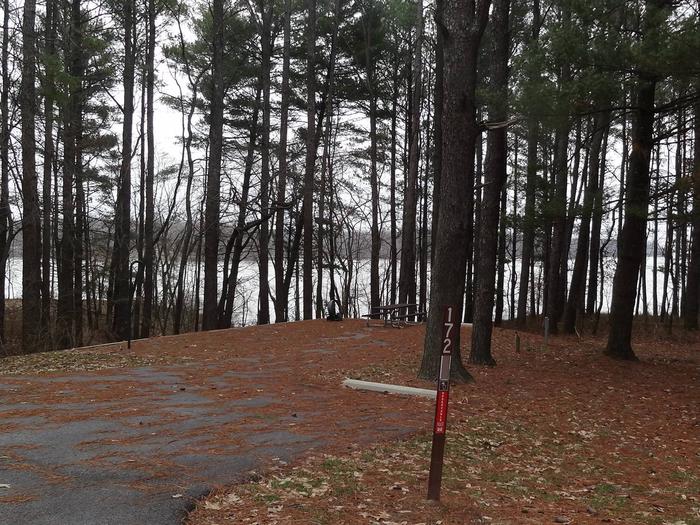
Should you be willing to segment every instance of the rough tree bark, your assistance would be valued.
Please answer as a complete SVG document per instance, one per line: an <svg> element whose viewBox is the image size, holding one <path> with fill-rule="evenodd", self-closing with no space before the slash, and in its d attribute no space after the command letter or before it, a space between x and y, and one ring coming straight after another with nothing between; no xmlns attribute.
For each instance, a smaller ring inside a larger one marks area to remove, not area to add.
<svg viewBox="0 0 700 525"><path fill-rule="evenodd" d="M270 291L269 286L269 219L265 219L269 212L270 160L270 125L271 111L270 102L272 47L273 43L271 39L273 11L273 4L269 4L266 11L264 1L260 1L259 6L262 20L260 30L261 41L262 99L261 157L260 210L261 219L264 219L260 226L258 240L258 261L259 283L257 324L270 324L269 302Z"/></svg>
<svg viewBox="0 0 700 525"><path fill-rule="evenodd" d="M284 290L284 238L285 210L281 205L286 200L287 170L287 147L288 125L290 90L289 81L291 37L291 0L284 0L283 60L282 69L280 122L278 158L277 202L279 206L276 213L275 224L274 256L275 266L275 322L287 322L287 312L288 294L288 290Z"/></svg>
<svg viewBox="0 0 700 525"><path fill-rule="evenodd" d="M694 110L694 168L692 178L692 216L691 251L686 289L686 295L684 317L684 327L689 330L698 330L698 315L700 308L700 302L699 298L700 292L700 100L695 103ZM654 295L656 292L656 287L654 287Z"/></svg>
<svg viewBox="0 0 700 525"><path fill-rule="evenodd" d="M403 303L416 303L416 223L418 182L418 175L420 159L421 103L422 85L422 53L423 31L423 2L419 0L416 4L416 28L412 67L412 76L413 82L411 108L411 124L409 142L409 150L408 169L405 182L401 245L401 253L399 273L399 291L398 302Z"/></svg>
<svg viewBox="0 0 700 525"><path fill-rule="evenodd" d="M395 54L392 75L391 123L390 166L390 261L391 267L390 290L390 303L395 305L397 296L398 250L397 242L398 238L397 231L397 203L396 194L397 182L396 178L397 156L397 110L399 95L398 59Z"/></svg>
<svg viewBox="0 0 700 525"><path fill-rule="evenodd" d="M307 26L306 30L307 64L306 76L307 88L307 108L306 151L303 198L303 316L305 320L313 318L313 204L316 152L315 129L316 99L315 43L316 37L316 0L306 0L307 12Z"/></svg>
<svg viewBox="0 0 700 525"><path fill-rule="evenodd" d="M156 17L155 0L148 0L147 7L148 32L147 38L146 75L146 115L147 161L145 181L145 205L143 267L144 275L143 298L143 310L140 336L145 338L151 335L152 312L154 297L154 189L155 167L154 118L155 49L156 29Z"/></svg>
<svg viewBox="0 0 700 525"><path fill-rule="evenodd" d="M378 115L378 102L379 96L376 83L377 58L375 52L376 45L372 40L370 24L364 24L364 31L365 72L366 76L365 80L369 98L370 150L370 175L371 197L371 238L370 261L370 309L380 305L380 290L379 261L381 241L379 223L379 202L378 145L377 127Z"/></svg>
<svg viewBox="0 0 700 525"><path fill-rule="evenodd" d="M370 175L371 197L371 239L370 262L370 307L379 306L380 302L379 267L380 243L381 241L379 227L379 182L377 165L378 161L377 156L377 95L373 93L373 89L371 87L370 100ZM374 80L369 81L372 85Z"/></svg>
<svg viewBox="0 0 700 525"><path fill-rule="evenodd" d="M506 184L504 185L501 196L498 240L497 269L496 294L496 299L494 319L494 325L498 326L502 325L504 306L504 300L506 292L505 287L505 266L507 261L506 250L506 243L507 199L508 192Z"/></svg>
<svg viewBox="0 0 700 525"><path fill-rule="evenodd" d="M537 121L531 116L528 121L527 132L527 160L525 190L525 203L524 216L522 222L522 245L520 279L518 291L517 320L519 325L524 326L527 320L527 307L529 278L534 252L535 226L535 202L536 182L538 166L538 152L539 126ZM541 26L540 5L539 0L534 0L533 5L533 18L529 45L535 47L539 45L539 34ZM536 73L535 75L532 81L537 82Z"/></svg>
<svg viewBox="0 0 700 525"><path fill-rule="evenodd" d="M614 276L610 318L610 329L605 353L611 357L628 360L636 359L631 343L632 327L637 282L639 277L639 271L646 247L646 220L648 212L649 190L649 162L652 142L656 80L652 78L640 78L636 93L637 103L636 118L631 132L633 145L630 158L625 195L625 219L619 244L618 263Z"/></svg>
<svg viewBox="0 0 700 525"><path fill-rule="evenodd" d="M535 212L536 182L538 166L538 151L539 127L537 121L531 120L528 126L527 137L527 158L525 192L525 205L522 223L522 238L520 278L518 292L517 320L519 325L524 326L527 321L527 308L528 294L532 261L534 254L535 224Z"/></svg>
<svg viewBox="0 0 700 525"><path fill-rule="evenodd" d="M53 133L54 124L55 75L53 67L46 67L43 90L44 98L44 150L42 196L42 300L42 330L46 333L50 333L51 287L51 269L52 265L51 250L51 228L52 190L51 181L55 150ZM49 63L57 59L56 54L57 1L53 0L47 0L45 20L45 52Z"/></svg>
<svg viewBox="0 0 700 525"><path fill-rule="evenodd" d="M9 204L9 141L10 137L9 120L10 73L9 66L9 0L3 0L3 25L1 61L2 69L2 90L0 96L0 217L0 349L5 342L5 285L11 225L11 212Z"/></svg>
<svg viewBox="0 0 700 525"><path fill-rule="evenodd" d="M74 174L75 186L75 223L73 295L73 345L79 347L83 345L83 296L85 280L89 275L84 271L83 264L85 257L85 235L89 233L86 217L86 203L84 187L83 164L83 116L85 98L81 90L78 97L76 114L80 117L77 122L75 139L76 143L75 154L75 170ZM85 56L82 51L79 55L80 63L78 67L80 79L85 73ZM76 15L81 18L81 12ZM82 18L79 26L82 28Z"/></svg>
<svg viewBox="0 0 700 525"><path fill-rule="evenodd" d="M475 364L496 365L491 350L492 320L494 301L496 262L497 249L499 241L498 227L500 202L507 175L507 133L503 124L507 118L509 38L509 14L510 0L494 0L491 21L492 52L491 57L491 99L488 110L490 121L497 127L488 131L487 157L481 209L478 257L476 261L476 271L479 277L476 283L471 348L469 361Z"/></svg>
<svg viewBox="0 0 700 525"><path fill-rule="evenodd" d="M21 84L20 94L22 169L22 193L23 201L22 234L23 247L22 260L23 279L22 312L22 349L24 353L39 351L42 345L41 320L41 229L36 167L35 121L37 100L35 83L36 69L36 35L35 31L36 7L36 0L26 0L23 8Z"/></svg>
<svg viewBox="0 0 700 525"><path fill-rule="evenodd" d="M595 314L598 291L598 262L601 243L601 236L603 213L603 204L605 184L606 166L606 156L608 144L609 125L609 121L604 123L606 128L603 137L603 143L601 149L601 156L599 161L597 190L594 199L592 214L590 240L588 272L589 272L588 287L586 298L586 307L585 311L587 315Z"/></svg>
<svg viewBox="0 0 700 525"><path fill-rule="evenodd" d="M232 317L237 286L240 263L245 245L244 238L247 234L245 226L249 205L252 172L255 159L256 146L259 133L259 116L261 104L262 89L262 78L259 78L256 88L255 99L251 116L249 134L248 149L245 162L236 227L227 244L224 262L224 278L223 287L219 310L220 310L219 328L230 328L232 324ZM227 270L230 260L230 271Z"/></svg>
<svg viewBox="0 0 700 525"><path fill-rule="evenodd" d="M326 200L332 200L332 193L327 190L332 170L331 147L331 141L333 128L332 121L334 117L333 113L335 80L335 68L337 49L337 37L341 14L342 0L338 0L335 7L334 20L334 27L331 38L330 52L324 96L325 129L323 130L324 142L322 157L321 178L319 190L317 245L317 262L316 305L317 317L322 318L324 309L323 284L325 249L324 250L325 238L324 225L328 223L332 224L332 216L326 217L325 206ZM330 269L331 283L331 300L332 298L333 285L332 281L333 269L331 265ZM316 133L320 140L321 123L319 119L319 128ZM328 238L328 245L332 244L332 238Z"/></svg>
<svg viewBox="0 0 700 525"><path fill-rule="evenodd" d="M64 130L63 134L64 152L62 187L62 233L58 264L58 294L56 324L57 345L60 349L70 347L74 342L75 292L74 288L76 243L82 240L76 236L73 186L75 182L78 169L78 142L80 123L82 117L80 100L82 87L81 55L82 51L81 4L80 0L73 0L70 5L69 20L69 36L66 53L70 78L68 97L63 113L64 119Z"/></svg>
<svg viewBox="0 0 700 525"><path fill-rule="evenodd" d="M421 201L419 248L418 253L418 259L420 284L418 295L418 312L427 312L428 267L429 255L428 248L429 244L428 227L428 198L429 180L431 177L431 161L430 154L432 145L431 142L431 110L429 102L428 104L428 113L425 128L428 130L425 139L426 143L425 148L426 154L423 171L422 184L420 197ZM426 95L426 101L431 100L431 93L429 89ZM427 85L431 85L432 80L428 74Z"/></svg>
<svg viewBox="0 0 700 525"><path fill-rule="evenodd" d="M434 144L433 167L433 197L431 231L431 262L433 261L440 204L440 178L442 170L442 136L443 132L442 125L444 86L444 36L442 31L436 31L435 40L435 74L434 97ZM434 16L436 28L442 27L442 19L444 12L444 0L435 0Z"/></svg>
<svg viewBox="0 0 700 525"><path fill-rule="evenodd" d="M194 175L194 161L192 153L193 130L192 123L194 112L197 106L198 90L203 72L193 78L183 34L179 18L177 19L179 34L180 49L183 58L192 96L186 120L187 138L183 137L183 145L186 154L188 170L185 198L185 207L186 217L182 251L176 287L176 302L174 312L173 331L177 334L181 331L184 303L184 279L192 246L192 240L194 225L192 211L192 201L191 194Z"/></svg>
<svg viewBox="0 0 700 525"><path fill-rule="evenodd" d="M129 330L129 300L130 290L129 259L131 196L131 167L132 145L132 131L134 104L134 86L135 56L133 27L134 5L134 0L124 0L123 6L124 24L124 47L125 57L124 61L123 82L124 90L122 144L120 178L115 215L115 235L114 240L112 266L114 278L114 287L112 295L113 309L113 330L118 338L127 339Z"/></svg>
<svg viewBox="0 0 700 525"><path fill-rule="evenodd" d="M632 150L630 154L625 193L624 220L619 244L618 263L614 276L610 317L610 329L605 353L610 357L633 361L636 357L631 345L632 326L635 300L635 292L640 266L646 250L646 224L648 212L650 179L649 174L650 155L653 144L653 135L656 77L640 70L637 75L635 119L632 130ZM654 33L664 21L672 2L668 0L647 0L642 43L643 48L648 38L650 47L655 38L649 38L649 33Z"/></svg>
<svg viewBox="0 0 700 525"><path fill-rule="evenodd" d="M567 205L568 149L570 125L569 115L561 116L563 120L557 132L553 166L555 183L554 192L550 205L550 209L552 213L552 238L547 278L548 288L545 315L549 316L551 333L556 334L558 330L558 323L562 315L559 288L563 283L561 278L562 264L562 258L567 257L566 246ZM562 69L561 82L568 82L570 77L568 65L564 65Z"/></svg>
<svg viewBox="0 0 700 525"><path fill-rule="evenodd" d="M475 93L476 83L476 65L480 40L487 22L490 0L471 2L464 0L445 0L443 23L437 28L444 35L444 78L442 168L440 187L440 206L430 296L430 305L424 350L419 377L433 380L437 378L441 350L443 305L453 305L457 308L456 318L460 320L466 276L468 218L464 204L471 189L467 183L468 166L473 164L478 127L476 121ZM455 338L455 349L451 374L455 380L467 381L473 379L462 364L459 331Z"/></svg>
<svg viewBox="0 0 700 525"><path fill-rule="evenodd" d="M577 316L579 312L583 312L583 306L589 250L591 216L595 197L598 191L599 173L601 153L601 147L609 115L606 110L597 114L594 123L588 166L586 186L582 208L577 241L577 246L569 293L564 313L564 324L563 329L565 333L571 334L575 333Z"/></svg>
<svg viewBox="0 0 700 525"><path fill-rule="evenodd" d="M222 161L223 141L223 101L224 97L223 70L224 14L224 0L212 0L212 12L214 24L214 36L212 44L212 79L213 85L210 112L209 147L209 159L207 175L205 222L204 227L205 232L204 263L204 297L202 326L203 331L217 328L218 260L220 229L220 181Z"/></svg>

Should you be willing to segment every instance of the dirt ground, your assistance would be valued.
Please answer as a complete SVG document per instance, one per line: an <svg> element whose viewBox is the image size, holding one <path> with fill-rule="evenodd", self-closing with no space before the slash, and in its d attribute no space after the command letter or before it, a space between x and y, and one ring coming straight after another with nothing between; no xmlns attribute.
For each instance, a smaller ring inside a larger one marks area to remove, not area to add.
<svg viewBox="0 0 700 525"><path fill-rule="evenodd" d="M99 369L174 366L187 373L188 382L206 389L209 375L255 358L250 378L233 381L225 390L212 391L211 399L226 402L255 390L255 369L275 370L260 388L283 397L284 424L323 443L287 460L271 458L243 480L235 479L198 502L186 521L190 525L233 523L365 524L560 523L600 523L700 525L700 340L684 333L668 338L648 329L635 343L640 363L614 362L600 355L602 338L551 337L547 349L538 335L522 334L521 352L515 353L513 330L494 331L495 368L469 367L476 383L454 386L450 400L442 499L439 505L425 501L434 405L431 400L348 390L337 387L347 377L433 388L415 377L423 345L423 327L367 329L362 321L335 323L313 321L153 339L137 342L131 352L117 346L43 356L0 360L0 373L21 383L26 374L100 373ZM295 402L304 410L313 407L313 418L296 418L287 412ZM275 425L275 407L265 407L256 417ZM469 328L463 328L462 341L469 344ZM212 437L220 445L226 440L225 433Z"/></svg>
<svg viewBox="0 0 700 525"><path fill-rule="evenodd" d="M423 423L411 439L362 447L352 447L352 435L346 435L350 449L313 455L290 465L275 465L261 478L220 491L199 503L187 522L191 525L208 525L224 523L395 524L528 523L600 523L700 525L700 345L695 337L684 333L670 338L647 329L635 344L640 363L615 362L600 355L603 338L552 337L544 350L541 336L522 333L521 352L515 353L513 330L494 331L495 368L469 367L477 382L453 388L450 404L442 500L438 505L425 502L431 435L432 403L415 399L413 409L424 414ZM322 380L337 382L344 376L432 388L415 378L424 334L420 326L403 329L374 329L376 348L370 363L351 354ZM376 396L381 408L382 394L363 393L357 396ZM469 328L463 328L463 341L469 342Z"/></svg>

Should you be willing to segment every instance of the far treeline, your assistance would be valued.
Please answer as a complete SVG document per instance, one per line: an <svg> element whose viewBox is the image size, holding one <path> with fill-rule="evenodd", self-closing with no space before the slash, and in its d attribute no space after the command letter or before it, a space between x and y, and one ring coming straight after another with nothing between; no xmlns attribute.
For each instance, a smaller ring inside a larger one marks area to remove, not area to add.
<svg viewBox="0 0 700 525"><path fill-rule="evenodd" d="M470 362L494 364L490 349L491 327L508 319L522 327L532 318L548 316L554 333L597 330L601 312L610 312L608 355L632 360L631 331L636 312L697 330L700 284L700 32L697 1L343 0L207 0L193 3L174 0L3 0L0 163L0 353L33 352L112 340L228 327L254 320L261 324L323 316L325 299L336 298L345 316L359 316L368 305L415 303L430 314L421 376L435 377L442 325L440 304L459 305L460 318L474 323ZM21 301L5 298L21 272ZM159 138L165 134L179 137L167 148ZM469 378L465 368L457 366L454 377Z"/></svg>

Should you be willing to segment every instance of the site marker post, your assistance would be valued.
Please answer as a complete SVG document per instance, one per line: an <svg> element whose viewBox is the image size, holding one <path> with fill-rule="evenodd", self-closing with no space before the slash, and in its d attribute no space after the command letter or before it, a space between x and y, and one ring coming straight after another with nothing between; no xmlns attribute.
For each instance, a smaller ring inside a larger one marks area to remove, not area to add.
<svg viewBox="0 0 700 525"><path fill-rule="evenodd" d="M452 305L444 307L444 316L442 346L437 390L433 437L427 499L439 502L442 477L443 463L446 434L446 425L450 380L450 372L454 338L454 332L461 327L454 320L457 309Z"/></svg>

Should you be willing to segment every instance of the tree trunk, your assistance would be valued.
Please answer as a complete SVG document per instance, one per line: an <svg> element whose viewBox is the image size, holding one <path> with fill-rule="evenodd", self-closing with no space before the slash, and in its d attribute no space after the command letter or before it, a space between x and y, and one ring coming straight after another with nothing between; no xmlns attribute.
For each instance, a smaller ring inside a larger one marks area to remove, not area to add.
<svg viewBox="0 0 700 525"><path fill-rule="evenodd" d="M496 259L499 240L498 228L500 203L507 176L507 136L505 127L501 126L488 131L487 156L481 208L478 258L476 259L478 279L476 283L471 349L469 361L476 364L495 365L491 350L492 322L496 273ZM507 117L509 38L509 16L510 0L494 0L491 22L492 39L491 72L491 89L493 96L489 109L489 120L495 123L504 123Z"/></svg>
<svg viewBox="0 0 700 525"><path fill-rule="evenodd" d="M42 328L45 334L50 334L51 284L51 269L52 265L51 252L51 228L52 188L51 183L54 158L54 140L53 136L54 114L55 82L53 69L50 67L46 69L43 89L44 95L44 114L45 118L44 135L43 181L42 196L43 205L42 244ZM45 53L49 61L57 60L56 45L57 2L53 0L47 0L45 20Z"/></svg>
<svg viewBox="0 0 700 525"><path fill-rule="evenodd" d="M73 186L77 181L78 167L79 131L82 119L80 99L82 95L82 39L81 6L80 0L73 0L70 9L70 24L67 54L68 60L68 70L71 80L68 97L63 114L64 118L64 154L62 188L62 236L60 244L60 257L58 263L58 294L56 328L58 348L67 348L74 345L75 296L76 254L76 247L82 240L75 228L75 216Z"/></svg>
<svg viewBox="0 0 700 525"><path fill-rule="evenodd" d="M5 344L5 286L7 271L7 264L9 252L11 220L11 212L9 202L9 142L10 138L9 117L10 72L9 63L9 0L3 0L3 24L1 61L2 69L2 90L0 96L0 201L0 349Z"/></svg>
<svg viewBox="0 0 700 525"><path fill-rule="evenodd" d="M469 189L465 205L467 216L467 260L463 320L466 323L473 323L475 267L474 261L477 256L475 251L478 247L478 223L475 229L475 222L478 222L479 204L480 195L474 195L479 192L475 183L475 174L477 166L479 171L481 171L481 166L482 156L481 152L482 148L481 144L482 140L480 130L475 143L475 157L467 167L467 185ZM477 177L477 180L480 184L480 177Z"/></svg>
<svg viewBox="0 0 700 525"><path fill-rule="evenodd" d="M195 110L197 106L199 84L200 84L202 73L193 79L181 24L179 18L177 20L179 32L180 51L183 58L192 96L187 115L185 125L188 137L183 137L183 146L186 156L188 171L188 176L186 185L185 202L186 221L183 236L183 244L176 288L176 302L174 310L173 330L176 334L180 333L183 318L184 298L184 283L189 257L193 247L192 240L194 226L192 212L192 201L191 194L195 171L192 149L193 133L192 123ZM185 131L183 128L183 136Z"/></svg>
<svg viewBox="0 0 700 525"><path fill-rule="evenodd" d="M223 306L219 323L219 328L230 328L232 324L232 318L240 264L244 248L244 241L246 218L248 211L252 172L255 158L256 144L259 132L259 116L261 104L262 86L263 80L260 78L256 87L256 94L250 124L248 150L246 157L236 226L227 246L224 268L224 281L221 302ZM229 258L231 263L230 272L226 274Z"/></svg>
<svg viewBox="0 0 700 525"><path fill-rule="evenodd" d="M380 305L379 278L380 235L379 224L379 185L377 165L377 98L373 91L370 95L370 174L371 196L371 242L370 265L370 308ZM373 84L374 80L372 79L369 84Z"/></svg>
<svg viewBox="0 0 700 525"><path fill-rule="evenodd" d="M398 253L397 238L397 205L396 192L397 182L396 178L397 150L397 110L399 95L398 62L398 57L395 55L394 60L392 78L391 121L390 168L390 262L391 268L390 291L390 300L391 304L396 304L397 296Z"/></svg>
<svg viewBox="0 0 700 525"><path fill-rule="evenodd" d="M668 282L670 277L672 260L672 248L675 231L670 210L672 210L674 205L674 198L675 188L671 186L670 177L670 172L667 172L666 181L666 187L671 189L667 191L666 208L669 212L666 217L666 228L664 252L663 281L662 291L663 289L660 318L664 320L667 314L670 310L668 296ZM656 158L660 159L660 145L656 146ZM657 159L657 174L660 173L659 165L661 161Z"/></svg>
<svg viewBox="0 0 700 525"><path fill-rule="evenodd" d="M571 192L568 204L566 225L564 254L561 260L561 264L558 289L559 293L558 302L558 309L562 312L564 311L567 297L569 258L571 250L571 244L576 216L576 209L580 202L580 198L584 191L585 183L578 184L580 179L585 179L585 177L581 177L582 127L582 119L578 118L576 122L575 131L575 146L572 170ZM585 152L583 172L587 171L588 161L588 147Z"/></svg>
<svg viewBox="0 0 700 525"><path fill-rule="evenodd" d="M632 131L632 150L630 154L625 195L625 218L620 241L617 267L614 275L610 317L610 329L605 353L611 357L619 359L636 359L631 343L635 287L639 274L640 266L646 250L646 222L648 213L649 193L649 167L650 155L653 143L653 132L656 78L639 72L636 90L635 119ZM646 0L647 11L644 22L646 29L642 38L642 47L646 44L644 36L655 30L666 19L659 13L671 4L666 0Z"/></svg>
<svg viewBox="0 0 700 525"><path fill-rule="evenodd" d="M444 89L444 36L442 30L437 30L435 37L435 75L434 98L434 130L433 185L433 200L431 230L431 263L432 263L435 249L437 228L440 206L440 179L442 171L442 142L443 130L442 125ZM434 16L436 28L442 28L443 24L442 18L444 14L444 0L435 0Z"/></svg>
<svg viewBox="0 0 700 525"><path fill-rule="evenodd" d="M113 251L113 259L114 287L112 297L114 317L113 324L113 330L118 338L124 339L128 338L130 318L129 313L130 279L129 257L130 253L131 171L133 113L134 107L133 95L134 87L135 52L133 39L134 35L133 20L134 0L124 0L124 42L125 56L123 78L124 91L122 144L120 178L115 217L115 235Z"/></svg>
<svg viewBox="0 0 700 525"><path fill-rule="evenodd" d="M652 292L653 316L656 317L659 315L658 294L658 253L659 249L658 242L659 221L658 217L659 207L659 200L658 196L654 201L653 214L653 220L654 224L652 262ZM659 172L658 163L657 161L656 171L654 175L654 194L658 194L659 190ZM694 180L692 184L696 184Z"/></svg>
<svg viewBox="0 0 700 525"><path fill-rule="evenodd" d="M380 286L379 267L380 245L381 241L379 223L380 204L379 199L380 194L378 168L378 138L377 133L378 107L378 97L376 79L377 60L374 51L376 45L372 40L372 33L365 23L364 28L365 81L369 98L370 150L371 223L370 272L370 309L380 305Z"/></svg>
<svg viewBox="0 0 700 525"><path fill-rule="evenodd" d="M81 118L77 121L76 134L75 163L75 242L74 247L73 316L73 345L79 347L83 345L83 301L84 281L88 274L83 272L83 265L85 257L83 243L87 231L86 210L86 202L83 184L83 156L82 152L83 136L83 123L82 116L85 101L81 93L77 103L78 107L77 114ZM84 74L84 56L80 52L80 76Z"/></svg>
<svg viewBox="0 0 700 525"><path fill-rule="evenodd" d="M138 260L143 262L145 237L145 216L146 160L146 90L146 80L147 74L144 67L142 73L139 130L139 193L138 212L136 228L137 233L136 246L136 255ZM140 338L144 272L144 266L141 262L137 267L137 271L131 289L130 295L132 303L131 321L132 331L131 335L132 339Z"/></svg>
<svg viewBox="0 0 700 525"><path fill-rule="evenodd" d="M684 318L686 309L686 284L688 260L688 196L684 191L679 206L678 215L681 227L680 236L677 247L678 266L679 316ZM683 131L685 116L685 110L681 109L678 114L677 146L676 153L676 166L677 174L681 182L684 178L684 168L686 161L686 137Z"/></svg>
<svg viewBox="0 0 700 525"><path fill-rule="evenodd" d="M522 243L520 280L518 290L517 321L519 326L525 326L527 321L528 286L534 252L535 230L535 204L538 163L538 152L539 126L535 117L529 116L527 130L527 160L525 190L525 205L522 223ZM529 46L535 48L539 46L539 34L541 26L540 1L536 0L533 3L533 13ZM538 78L528 79L537 83ZM515 257L513 262L515 266Z"/></svg>
<svg viewBox="0 0 700 525"><path fill-rule="evenodd" d="M320 140L323 128L324 142L322 157L321 178L319 191L317 245L317 261L316 306L317 318L322 318L324 301L323 293L324 257L324 225L332 222L332 217L326 217L325 205L327 198L332 200L332 194L326 190L330 178L331 164L331 140L333 128L332 122L333 116L335 73L335 67L337 47L337 37L341 14L342 0L337 1L334 16L334 27L331 37L330 57L328 63L325 91L323 95L323 100L325 124L325 129L321 126L322 122L319 118L317 133L318 140ZM331 280L332 278L332 266L331 268ZM333 299L331 288L331 299ZM329 239L330 244L333 239Z"/></svg>
<svg viewBox="0 0 700 525"><path fill-rule="evenodd" d="M336 149L338 128L339 119L336 119L336 123L335 130L331 132L332 140L331 146L329 154L328 167L329 201L329 217L330 221L329 230L329 249L330 271L330 297L337 300L341 305L341 298L340 298L335 280L335 276L337 253L337 248L336 243L337 239L336 224L336 206L334 172L335 153ZM343 314L341 308L341 315Z"/></svg>
<svg viewBox="0 0 700 525"><path fill-rule="evenodd" d="M444 62L443 139L442 170L440 188L440 208L430 295L430 305L424 351L419 376L426 379L436 379L441 355L443 308L448 305L456 307L456 319L462 319L462 305L466 277L468 218L464 205L468 192L472 191L468 184L469 165L473 165L475 143L478 133L475 98L476 80L476 66L479 44L488 18L489 0L478 1L473 13L462 0L446 0L443 24L439 30L445 33ZM455 379L465 381L472 379L461 361L459 330L456 334L451 374Z"/></svg>
<svg viewBox="0 0 700 525"><path fill-rule="evenodd" d="M220 227L220 185L223 147L223 102L224 96L223 69L224 21L224 0L212 0L212 12L214 24L214 35L212 49L213 56L212 67L212 79L213 85L210 112L209 147L209 158L207 178L205 222L204 229L205 234L204 261L204 297L202 329L207 330L215 329L217 325L218 270Z"/></svg>
<svg viewBox="0 0 700 525"><path fill-rule="evenodd" d="M291 0L284 0L284 16L283 57L282 72L280 122L278 160L277 201L279 206L275 217L275 303L275 322L287 322L288 290L284 290L284 238L285 210L281 205L285 202L286 196L287 174L287 145L290 90L289 82L290 66L291 31Z"/></svg>
<svg viewBox="0 0 700 525"><path fill-rule="evenodd" d="M22 318L22 348L24 353L40 351L43 344L41 330L41 228L35 154L36 150L35 139L36 95L35 77L36 57L36 35L35 30L36 0L25 0L23 12L21 82L20 97L22 166L22 195L23 199L22 234L23 247L22 260L23 277Z"/></svg>
<svg viewBox="0 0 700 525"><path fill-rule="evenodd" d="M688 271L685 300L684 321L685 328L689 330L698 330L698 316L700 308L700 302L699 298L700 292L700 100L694 104L694 167L692 177L692 207L691 222L692 226L691 239L691 251ZM656 293L656 286L653 291Z"/></svg>
<svg viewBox="0 0 700 525"><path fill-rule="evenodd" d="M154 296L154 189L155 167L154 110L154 80L156 22L155 0L148 0L147 5L148 11L147 15L148 27L146 66L146 113L147 147L147 161L145 183L144 251L143 260L144 283L143 290L143 311L140 337L146 338L150 337Z"/></svg>
<svg viewBox="0 0 700 525"><path fill-rule="evenodd" d="M558 323L562 314L561 310L560 293L559 287L562 283L561 275L562 265L562 258L566 257L567 193L568 165L568 149L570 125L568 115L559 117L564 120L557 131L553 166L554 176L554 192L550 205L550 209L552 213L552 229L551 246L547 277L547 302L544 314L549 317L550 332L555 335L558 331ZM570 81L569 67L564 65L560 81L564 83Z"/></svg>
<svg viewBox="0 0 700 525"><path fill-rule="evenodd" d="M519 157L519 142L517 133L514 138L514 161L513 184L513 211L511 247L511 263L509 319L512 320L516 319L516 299L517 273L516 269L518 232L518 208L519 202L518 198L519 182L518 155Z"/></svg>
<svg viewBox="0 0 700 525"><path fill-rule="evenodd" d="M609 118L609 110L597 114L595 119L589 160L585 194L582 209L577 242L577 246L569 293L564 314L564 332L571 334L575 333L578 314L583 312L583 306L589 250L591 216L594 202L598 189L601 152L601 147Z"/></svg>
<svg viewBox="0 0 700 525"><path fill-rule="evenodd" d="M200 203L199 218L199 234L197 239L196 262L196 268L195 277L193 315L194 313L194 330L195 332L199 331L201 326L200 321L200 293L202 282L201 276L202 264L203 235L205 220L206 189L206 185L203 190L204 192L204 200Z"/></svg>
<svg viewBox="0 0 700 525"><path fill-rule="evenodd" d="M303 209L304 214L303 221L303 316L305 320L313 318L313 208L316 150L315 134L316 96L315 48L316 36L316 0L306 0L307 12L307 32L306 36L307 66L306 76L307 86L307 108L306 155L303 198L304 202Z"/></svg>
<svg viewBox="0 0 700 525"><path fill-rule="evenodd" d="M428 194L430 174L431 167L430 162L431 146L431 120L430 107L428 107L428 116L426 124L426 139L424 170L421 192L421 219L419 257L419 273L420 283L417 312L427 312L428 274L428 245L429 241L428 230ZM431 98L430 89L428 89L426 100L430 102ZM427 86L431 86L431 79L428 74Z"/></svg>
<svg viewBox="0 0 700 525"><path fill-rule="evenodd" d="M413 56L412 71L413 82L411 108L411 125L409 145L409 158L407 175L405 180L404 203L402 223L401 254L399 273L399 303L415 303L416 297L416 225L418 176L420 157L421 104L422 82L423 2L419 0L416 5L416 29Z"/></svg>
<svg viewBox="0 0 700 525"><path fill-rule="evenodd" d="M263 220L260 226L258 240L258 257L259 287L257 324L269 324L270 320L269 303L270 292L269 287L269 219L265 218L269 215L270 156L270 82L272 51L271 31L272 27L273 5L269 5L266 12L264 8L265 2L261 2L262 26L261 24L262 70L262 92L263 96L262 105L261 153L260 214Z"/></svg>
<svg viewBox="0 0 700 525"><path fill-rule="evenodd" d="M586 315L592 315L595 313L598 285L598 259L600 255L601 233L603 214L603 202L605 186L606 164L606 157L608 141L609 127L609 121L602 123L605 127L603 142L601 149L601 156L598 169L599 173L598 188L594 200L592 214L592 218L590 239L589 270L588 289L586 299Z"/></svg>
<svg viewBox="0 0 700 525"><path fill-rule="evenodd" d="M617 238L618 250L622 235L622 230L624 222L624 204L625 186L627 175L629 154L628 131L628 123L627 112L623 112L621 126L621 134L622 150L620 168L619 196L617 210L618 208L618 221ZM626 89L624 89L621 103L622 107L628 107L628 94Z"/></svg>
<svg viewBox="0 0 700 525"><path fill-rule="evenodd" d="M501 326L503 318L504 306L504 298L506 293L505 286L506 245L507 200L508 190L505 184L501 194L499 226L497 264L496 299L494 321L494 326Z"/></svg>
<svg viewBox="0 0 700 525"><path fill-rule="evenodd" d="M525 326L527 319L527 311L528 289L530 271L533 264L535 232L535 207L537 166L538 123L532 119L528 127L527 150L527 161L525 191L525 206L522 224L523 234L522 241L521 265L518 298L517 318L519 326Z"/></svg>

